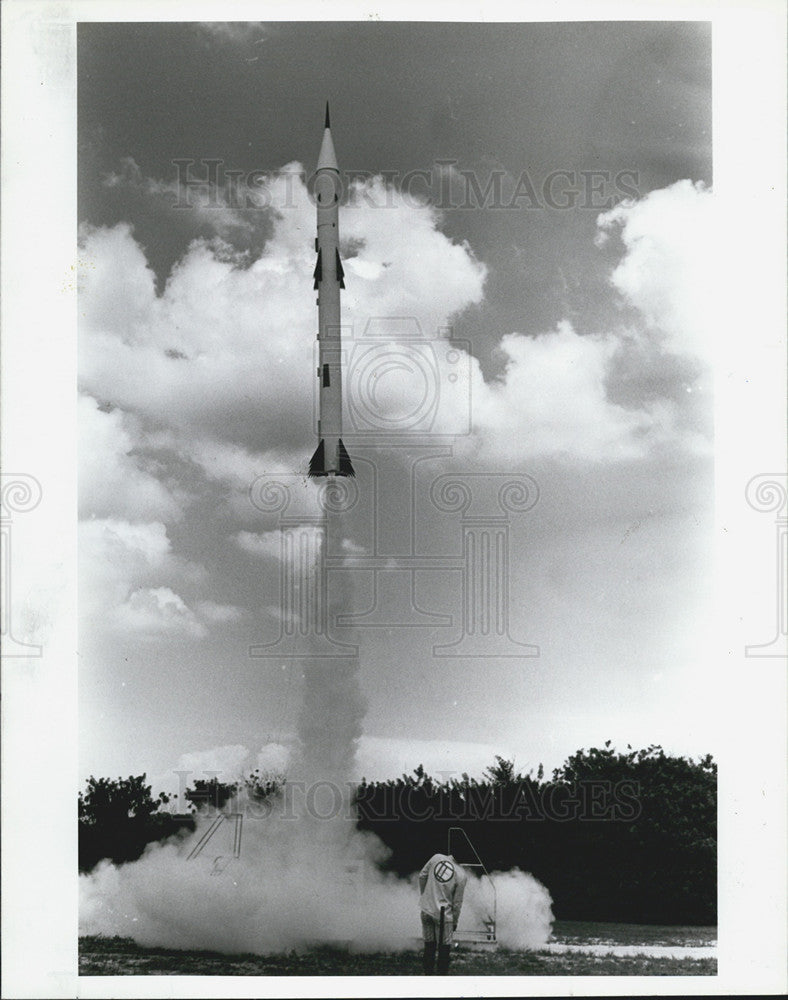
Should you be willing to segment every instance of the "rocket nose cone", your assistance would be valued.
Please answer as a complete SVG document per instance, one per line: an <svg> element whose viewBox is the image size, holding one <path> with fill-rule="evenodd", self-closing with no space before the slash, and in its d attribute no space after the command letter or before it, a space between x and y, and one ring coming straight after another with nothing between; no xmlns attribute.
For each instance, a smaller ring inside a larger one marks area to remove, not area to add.
<svg viewBox="0 0 788 1000"><path fill-rule="evenodd" d="M330 129L326 128L323 139L317 165L317 170L326 168L338 171L338 165L332 139Z"/></svg>

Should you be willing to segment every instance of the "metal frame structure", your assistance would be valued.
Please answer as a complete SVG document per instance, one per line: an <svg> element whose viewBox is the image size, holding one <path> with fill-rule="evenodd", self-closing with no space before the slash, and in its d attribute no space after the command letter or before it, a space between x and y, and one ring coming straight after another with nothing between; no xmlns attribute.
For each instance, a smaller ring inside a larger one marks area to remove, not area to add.
<svg viewBox="0 0 788 1000"><path fill-rule="evenodd" d="M205 832L188 856L186 860L192 860L199 856L210 840L226 820L234 819L232 850L232 855L218 855L214 859L211 875L217 875L224 871L231 860L240 859L243 822L243 814L239 812L219 814Z"/></svg>
<svg viewBox="0 0 788 1000"><path fill-rule="evenodd" d="M464 869L480 872L482 879L486 879L492 890L492 913L487 915L482 921L484 929L465 931L461 934L455 934L455 939L469 943L497 947L497 894L495 885L490 875L464 829L457 827L451 827L448 832L447 853L456 859ZM460 836L463 840L476 860L473 862L462 862L458 860L457 841Z"/></svg>

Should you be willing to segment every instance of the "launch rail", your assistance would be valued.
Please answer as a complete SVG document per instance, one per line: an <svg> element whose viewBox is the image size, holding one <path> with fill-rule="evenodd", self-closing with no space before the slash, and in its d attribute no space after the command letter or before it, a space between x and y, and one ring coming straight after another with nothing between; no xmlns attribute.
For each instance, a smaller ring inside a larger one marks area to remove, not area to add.
<svg viewBox="0 0 788 1000"><path fill-rule="evenodd" d="M497 945L497 895L495 885L490 875L464 829L459 827L451 827L448 832L448 846L447 853L453 857L464 869L472 871L488 884L491 890L492 898L492 905L491 910L482 920L483 929L468 930L459 935L455 934L455 938L464 942L493 946ZM459 860L460 856L469 856L467 853L463 854L462 846L467 846L473 861L465 862Z"/></svg>

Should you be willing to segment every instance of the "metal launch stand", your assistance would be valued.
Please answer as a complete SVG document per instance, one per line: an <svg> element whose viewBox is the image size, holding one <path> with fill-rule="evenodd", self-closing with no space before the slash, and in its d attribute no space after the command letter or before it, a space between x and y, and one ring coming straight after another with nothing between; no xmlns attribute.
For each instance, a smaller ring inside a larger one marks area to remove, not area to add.
<svg viewBox="0 0 788 1000"><path fill-rule="evenodd" d="M231 860L236 860L240 858L243 821L243 814L239 812L219 814L205 832L188 856L186 860L192 860L199 856L208 843L226 820L233 820L232 855L219 855L214 858L213 867L210 874L214 876L222 873Z"/></svg>
<svg viewBox="0 0 788 1000"><path fill-rule="evenodd" d="M455 931L454 939L457 943L479 950L493 950L498 947L497 934L497 896L494 883L464 829L457 827L450 827L448 834L447 852L466 870L480 876L480 881L489 887L491 902L485 914L481 919L481 924L470 930L464 929L460 932ZM471 856L476 860L470 861L460 861L460 856L465 857Z"/></svg>

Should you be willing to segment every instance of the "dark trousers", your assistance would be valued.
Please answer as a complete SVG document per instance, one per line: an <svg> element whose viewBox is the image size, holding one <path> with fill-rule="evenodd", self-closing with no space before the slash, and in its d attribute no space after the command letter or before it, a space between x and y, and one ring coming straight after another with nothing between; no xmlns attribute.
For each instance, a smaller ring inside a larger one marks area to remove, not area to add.
<svg viewBox="0 0 788 1000"><path fill-rule="evenodd" d="M437 974L447 974L450 960L450 945L444 943L444 934L451 939L451 923L446 929L446 917L442 909L437 934L437 940L428 940L424 943L423 966L425 974L430 975L435 974L435 960L437 951ZM425 927L425 937L429 932L430 936L435 934L434 930L430 929L430 919L422 914L422 922Z"/></svg>
<svg viewBox="0 0 788 1000"><path fill-rule="evenodd" d="M442 945L436 946L436 942L426 942L424 945L423 966L425 975L431 975L435 974L435 969L436 949L437 951L437 973L446 975L448 972L450 957L450 947L447 945Z"/></svg>

